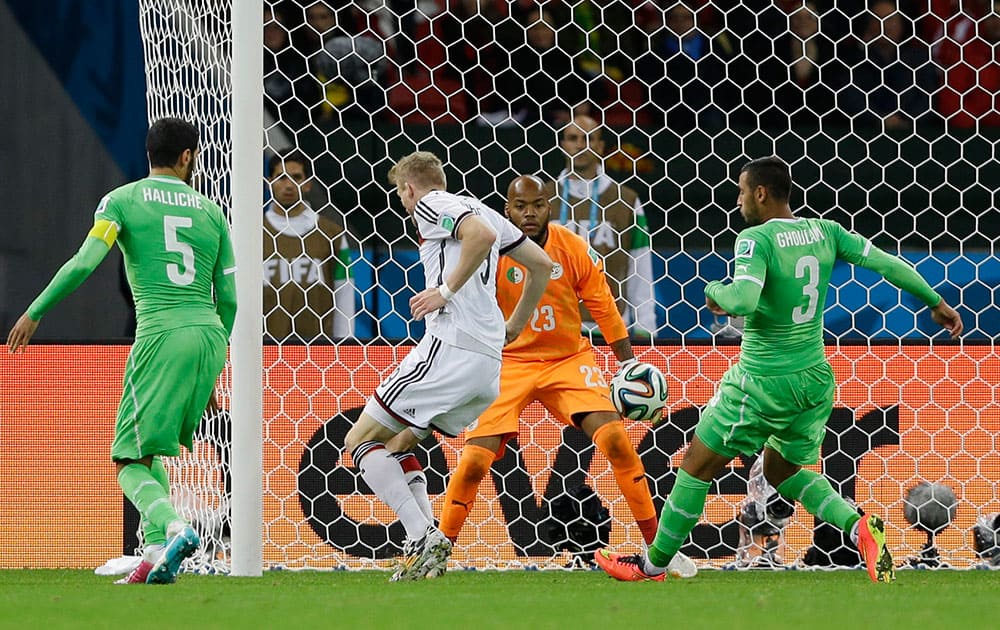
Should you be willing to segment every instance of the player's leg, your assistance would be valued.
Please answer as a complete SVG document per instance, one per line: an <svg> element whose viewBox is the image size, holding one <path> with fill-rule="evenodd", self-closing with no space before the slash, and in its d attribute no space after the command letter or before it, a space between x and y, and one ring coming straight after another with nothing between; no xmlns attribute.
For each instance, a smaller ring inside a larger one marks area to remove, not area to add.
<svg viewBox="0 0 1000 630"><path fill-rule="evenodd" d="M427 490L427 478L422 466L414 453L409 450L398 452L387 444L387 449L397 461L404 474L404 478L413 497L429 521L434 522L433 510Z"/></svg>
<svg viewBox="0 0 1000 630"><path fill-rule="evenodd" d="M884 521L878 515L860 516L855 507L836 492L826 477L814 471L791 464L776 450L766 446L764 454L765 475L782 496L790 500L800 502L809 513L849 534L865 562L870 577L873 582L890 582L895 578L891 555L885 543ZM794 468L799 469L793 474L787 474ZM783 477L784 481L778 483L772 482Z"/></svg>
<svg viewBox="0 0 1000 630"><path fill-rule="evenodd" d="M165 487L151 469L155 455L179 453L178 432L181 420L176 405L174 383L169 381L174 367L170 359L174 358L185 367L190 367L184 347L173 352L169 333L138 338L129 353L111 455L116 464L118 482L123 492L136 507L146 525L144 530L155 540L165 538L169 527L176 531L182 521L170 501L169 486Z"/></svg>
<svg viewBox="0 0 1000 630"><path fill-rule="evenodd" d="M594 412L586 415L580 425L584 431L593 441L597 447L608 459L617 483L635 519L646 546L652 545L658 529L658 523L644 467L624 428L623 424L616 412ZM697 575L697 567L691 559L678 551L671 557L666 570L675 577L689 578Z"/></svg>
<svg viewBox="0 0 1000 630"><path fill-rule="evenodd" d="M367 403L358 421L346 435L346 442L363 477L377 495L398 514L407 534L404 550L408 552L392 580L411 580L444 573L452 544L427 517L406 482L406 476L387 444L397 452L409 451L435 428L451 436L459 432L476 416L459 414L462 418L449 418L449 414L476 397L484 385L477 379L470 379L466 370L478 375L490 375L479 367L477 361L487 360L494 376L486 385L492 394L487 402L474 408L478 414L496 397L500 360L458 349L428 335L404 358L395 372L378 387ZM457 427L452 433L452 421Z"/></svg>
<svg viewBox="0 0 1000 630"><path fill-rule="evenodd" d="M351 454L355 465L360 471L361 476L380 500L393 510L403 524L408 540L421 540L432 523L411 492L399 462L385 446L396 434L410 433L407 428L399 425L387 426L393 419L382 417L373 400L369 400L364 411L345 437L345 446Z"/></svg>
<svg viewBox="0 0 1000 630"><path fill-rule="evenodd" d="M862 518L854 507L837 492L826 477L801 466L818 462L827 421L832 410L835 386L832 370L828 364L823 364L786 377L787 385L772 392L770 403L780 405L783 397L789 399L787 406L794 404L790 399L806 400L808 404L788 426L768 440L764 450L764 474L770 484L786 499L800 502L809 513L839 528L849 534L865 561L872 581L890 581L894 579L891 556L885 544L884 523L880 517L873 515Z"/></svg>
<svg viewBox="0 0 1000 630"><path fill-rule="evenodd" d="M153 475L144 473L143 469L149 470L147 463L154 458L150 457L145 460L136 462L129 460L116 462L118 482L125 495L133 504L140 514L144 540L143 558L138 566L125 577L115 582L117 584L145 584L153 564L162 552L166 538L165 530L162 526L154 525L140 505L147 508L161 499L164 493L146 491L147 485L151 488L153 483L160 485ZM130 465L135 465L135 469L123 470ZM169 502L169 488L165 493Z"/></svg>
<svg viewBox="0 0 1000 630"><path fill-rule="evenodd" d="M578 426L591 438L595 445L608 459L617 483L633 515L646 544L651 544L656 534L657 526L657 518L643 464L630 440L622 422L616 412L606 411L596 411L585 414Z"/></svg>
<svg viewBox="0 0 1000 630"><path fill-rule="evenodd" d="M627 581L662 580L667 567L686 539L702 514L711 480L739 453L757 453L767 436L758 425L756 411L748 405L750 398L744 388L747 380L738 364L729 369L721 381L717 392L703 411L693 439L686 453L672 490L662 507L656 537L644 556L620 556L605 550L598 551L594 558L603 569L617 579Z"/></svg>
<svg viewBox="0 0 1000 630"><path fill-rule="evenodd" d="M450 474L440 521L440 530L453 542L457 540L459 533L475 503L480 484L489 472L493 462L503 455L506 442L517 434L520 414L528 403L533 399L535 378L538 370L537 364L512 361L505 361L501 368L500 392L495 401L465 430L465 442L456 467Z"/></svg>
<svg viewBox="0 0 1000 630"><path fill-rule="evenodd" d="M651 542L656 532L656 514L644 468L618 414L610 400L610 392L596 364L592 350L588 349L551 364L540 374L529 376L539 381L537 397L558 420L581 429L607 458L619 487L647 545Z"/></svg>
<svg viewBox="0 0 1000 630"><path fill-rule="evenodd" d="M491 466L501 448L504 441L501 436L487 436L467 439L460 454L456 468L450 473L440 520L440 529L451 541L456 542L463 525L475 503L481 481L489 474Z"/></svg>
<svg viewBox="0 0 1000 630"><path fill-rule="evenodd" d="M218 377L225 365L227 342L225 334L221 328L196 326L176 329L166 334L166 341L160 353L158 370L162 395L155 402L161 416L161 431L150 439L150 446L158 452L179 451L179 444L192 451L194 432L203 417L209 398L213 395ZM190 524L179 518L166 527L167 540L163 551L150 570L146 583L172 583L183 561L194 553L200 544L200 537ZM166 470L158 456L151 464L151 471L164 488L169 489Z"/></svg>
<svg viewBox="0 0 1000 630"><path fill-rule="evenodd" d="M166 541L166 531L154 525L143 516L140 524L143 531L143 550L142 559L139 565L125 577L116 581L115 584L130 584L145 583L153 564L158 560L163 551ZM161 457L153 457L150 466L150 470L154 478L169 495L169 479Z"/></svg>
<svg viewBox="0 0 1000 630"><path fill-rule="evenodd" d="M445 361L436 369L430 369L425 392L421 393L419 387L413 395L433 403L417 407L417 421L449 437L455 437L460 434L485 412L498 396L501 364L499 359L459 348L450 347L444 351ZM419 555L412 568L404 570L398 579L434 578L445 573L451 553L452 541L437 528L428 534L428 540L419 551Z"/></svg>
<svg viewBox="0 0 1000 630"><path fill-rule="evenodd" d="M645 554L628 556L616 554L604 548L595 553L595 560L610 576L623 581L656 581L663 580L670 564L702 514L711 480L732 460L732 456L715 453L696 436L690 444L672 490L665 502L661 512L657 534Z"/></svg>
<svg viewBox="0 0 1000 630"><path fill-rule="evenodd" d="M789 462L777 450L767 445L764 450L764 474L770 484L784 497L790 501L797 501L803 505L809 513L847 532L851 532L860 517L855 508L835 491L827 478L819 473Z"/></svg>

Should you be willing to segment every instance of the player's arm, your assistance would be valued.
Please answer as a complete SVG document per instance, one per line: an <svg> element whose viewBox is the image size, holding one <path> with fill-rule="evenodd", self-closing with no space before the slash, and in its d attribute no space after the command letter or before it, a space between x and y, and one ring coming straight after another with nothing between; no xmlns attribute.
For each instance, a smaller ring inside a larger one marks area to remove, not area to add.
<svg viewBox="0 0 1000 630"><path fill-rule="evenodd" d="M516 247L504 253L526 268L526 276L524 289L518 302L506 323L506 342L509 343L516 339L529 320L543 295L550 279L553 267L553 262L546 252L537 244L533 241L525 238Z"/></svg>
<svg viewBox="0 0 1000 630"><path fill-rule="evenodd" d="M871 270L879 274L894 286L915 296L930 308L933 320L950 332L952 338L958 337L962 332L964 327L960 316L956 310L950 306L908 262L898 256L892 255L874 246L871 242L857 234L849 232L838 225L838 256L850 262Z"/></svg>
<svg viewBox="0 0 1000 630"><path fill-rule="evenodd" d="M720 281L711 281L705 286L706 304L715 315L744 316L755 311L757 306L763 285L747 280L738 280L734 278L733 282L726 284Z"/></svg>
<svg viewBox="0 0 1000 630"><path fill-rule="evenodd" d="M415 295L410 301L411 311L416 321L443 307L476 271L489 254L497 236L491 227L483 220L472 213L462 219L455 228L454 237L462 243L458 262L448 277L443 279L443 284L438 287L430 287Z"/></svg>
<svg viewBox="0 0 1000 630"><path fill-rule="evenodd" d="M706 305L715 315L744 316L756 311L767 273L766 242L758 242L741 234L735 243L732 281L727 284L720 281L709 282L705 287Z"/></svg>
<svg viewBox="0 0 1000 630"><path fill-rule="evenodd" d="M76 254L61 267L46 287L36 298L10 331L7 342L9 351L13 353L26 346L37 329L40 319L59 302L78 288L103 260L117 237L118 227L114 222L99 218Z"/></svg>
<svg viewBox="0 0 1000 630"><path fill-rule="evenodd" d="M227 333L228 338L232 333L237 307L235 278L236 264L230 234L224 219L221 219L220 232L220 247L213 273L213 282L216 305L216 311Z"/></svg>
<svg viewBox="0 0 1000 630"><path fill-rule="evenodd" d="M598 325L603 336L608 342L620 363L634 358L628 337L628 333L614 297L611 292L603 264L599 257L589 255L585 244L581 243L582 249L574 252L575 260L581 271L575 288L576 293Z"/></svg>

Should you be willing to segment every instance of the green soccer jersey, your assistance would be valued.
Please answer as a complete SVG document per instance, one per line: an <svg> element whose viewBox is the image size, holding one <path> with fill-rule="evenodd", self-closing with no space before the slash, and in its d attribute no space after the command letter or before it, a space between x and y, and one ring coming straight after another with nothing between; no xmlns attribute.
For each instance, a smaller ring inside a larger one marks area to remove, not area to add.
<svg viewBox="0 0 1000 630"><path fill-rule="evenodd" d="M929 306L934 306L942 299L909 264L876 248L866 239L829 220L797 218L793 219L773 219L742 231L736 240L731 283L710 282L704 292L730 314L746 316L740 361L744 369L752 373L769 374L791 373L817 365L825 360L823 336L823 313L831 274L838 258L876 271L896 286L913 294Z"/></svg>
<svg viewBox="0 0 1000 630"><path fill-rule="evenodd" d="M95 214L95 221L104 220L114 223L118 233L117 242L123 254L126 272L136 303L137 337L191 325L223 325L213 300L212 285L233 280L225 277L236 270L227 221L218 206L177 178L157 175L133 182L111 191L101 201Z"/></svg>

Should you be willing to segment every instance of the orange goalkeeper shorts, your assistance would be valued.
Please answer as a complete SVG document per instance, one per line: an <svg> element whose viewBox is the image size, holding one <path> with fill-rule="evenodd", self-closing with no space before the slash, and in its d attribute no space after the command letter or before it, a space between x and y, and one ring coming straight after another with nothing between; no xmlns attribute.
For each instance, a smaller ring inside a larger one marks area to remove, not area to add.
<svg viewBox="0 0 1000 630"><path fill-rule="evenodd" d="M497 460L503 456L506 442L518 433L520 416L526 406L536 400L543 404L556 419L567 425L573 424L573 417L579 413L579 420L588 413L598 411L617 412L610 400L610 391L603 372L597 367L592 350L588 349L563 359L528 361L517 361L504 358L502 365L499 396L476 421L466 429L465 440L476 437L503 436L503 442L497 454Z"/></svg>

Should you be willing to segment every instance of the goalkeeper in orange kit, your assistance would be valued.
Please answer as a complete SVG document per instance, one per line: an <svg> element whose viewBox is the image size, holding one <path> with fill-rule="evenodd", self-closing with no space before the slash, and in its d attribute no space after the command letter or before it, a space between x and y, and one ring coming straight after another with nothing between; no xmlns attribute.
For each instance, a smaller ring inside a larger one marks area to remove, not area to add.
<svg viewBox="0 0 1000 630"><path fill-rule="evenodd" d="M518 434L520 413L533 401L540 401L560 422L580 428L609 460L616 480L648 545L656 535L657 519L643 465L609 397L609 389L589 342L581 334L581 300L595 319L620 364L625 365L635 361L627 331L605 277L603 263L583 239L558 224L549 225L550 205L541 180L532 176L520 176L510 184L505 209L509 218L525 235L543 247L555 263L548 286L529 323L520 336L504 348L499 398L465 431L465 443L457 467L449 478L439 529L454 542L476 499L480 482L487 475L493 462L503 456L505 443ZM497 300L506 317L521 296L525 270L513 260L502 256L497 269ZM680 555L671 572L690 576L696 571L692 562Z"/></svg>

